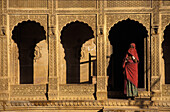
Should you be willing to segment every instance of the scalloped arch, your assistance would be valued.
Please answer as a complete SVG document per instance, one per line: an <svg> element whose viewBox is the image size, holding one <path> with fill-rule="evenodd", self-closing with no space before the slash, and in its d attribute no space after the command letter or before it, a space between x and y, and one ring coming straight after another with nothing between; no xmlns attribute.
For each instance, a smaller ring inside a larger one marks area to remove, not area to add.
<svg viewBox="0 0 170 112"><path fill-rule="evenodd" d="M61 40L62 45L65 46L65 43L64 42L66 38L65 37L66 32L69 32L67 31L72 29L70 28L74 25L75 25L79 24L82 28L85 28L84 33L83 31L84 35L89 36L89 38L87 38L79 43L82 45L83 44L88 40L92 38L94 38L94 30L93 32L92 27L90 27L87 23L81 22L77 20L78 21L69 22L71 23L66 24L66 26L64 26L61 32L60 38ZM68 37L67 39L69 39Z"/></svg>
<svg viewBox="0 0 170 112"><path fill-rule="evenodd" d="M169 28L170 31L170 22L165 28L163 32L163 39L164 39L162 43L163 46L164 43L166 38L165 38L167 34Z"/></svg>
<svg viewBox="0 0 170 112"><path fill-rule="evenodd" d="M15 26L13 31L12 32L12 38L17 45L19 54L18 60L19 58L20 74L20 84L33 84L34 80L34 53L36 44L43 40L47 39L46 38L44 27L40 25L40 23L33 21L27 20L29 21L24 21L20 23L17 24L17 26Z"/></svg>
<svg viewBox="0 0 170 112"><path fill-rule="evenodd" d="M20 29L18 28L20 28L24 25L29 24L27 23L32 23L36 25L38 26L36 27L39 27L42 32L41 31L42 34L41 35L45 36L46 32L44 29L43 25L42 27L41 24L38 22L29 20L27 21L23 21L20 23L19 23L15 26L14 27L12 31L12 39L13 39L15 43L17 43L16 38L18 36L17 33Z"/></svg>
<svg viewBox="0 0 170 112"><path fill-rule="evenodd" d="M170 55L169 53L170 45L170 37L169 39L170 35L170 22L165 28L165 30L163 32L163 40L162 44L163 54L162 56L164 60L164 65L165 71L164 78L165 84L170 84L170 79L169 72L170 74L169 67L170 69L169 63L170 63L169 59Z"/></svg>
<svg viewBox="0 0 170 112"><path fill-rule="evenodd" d="M118 90L124 86L123 83L124 83L122 79L124 79L123 75L120 75L123 73L122 66L122 62L131 42L136 44L136 48L138 52L140 62L139 67L139 86L140 88L144 88L144 56L146 55L145 51L145 47L146 47L144 44L146 40L147 39L143 39L148 37L148 32L145 26L137 21L133 20L132 20L128 18L128 19L120 21L115 24L111 28L109 32L109 36L108 37L110 42L113 47L113 51L111 56L108 68L108 75L115 78L109 79L110 80L115 83L111 86L115 86L113 88ZM113 66L115 67L112 67ZM115 75L116 74L118 75Z"/></svg>
<svg viewBox="0 0 170 112"><path fill-rule="evenodd" d="M141 23L139 23L139 22L129 18L125 20L123 20L118 22L112 26L109 32L109 37L110 43L111 41L111 35L112 37L111 33L112 31L117 29L119 26L120 25L125 23L130 22L133 24L137 24L142 28L144 28L142 29L146 32L144 33L147 34L147 35L144 35L145 38L148 37L148 31L147 30L145 26ZM111 44L112 44L113 43L111 43Z"/></svg>

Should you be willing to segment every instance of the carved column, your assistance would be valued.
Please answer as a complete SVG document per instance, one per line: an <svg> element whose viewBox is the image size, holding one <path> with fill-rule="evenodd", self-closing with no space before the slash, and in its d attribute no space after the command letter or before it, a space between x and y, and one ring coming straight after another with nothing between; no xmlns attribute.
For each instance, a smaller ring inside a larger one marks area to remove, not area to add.
<svg viewBox="0 0 170 112"><path fill-rule="evenodd" d="M160 90L160 70L159 66L160 62L160 52L159 50L160 46L159 42L160 43L158 28L159 30L159 8L160 2L157 0L153 0L152 2L153 6L152 4L153 8L152 18L153 22L152 20L151 38L151 88L150 88L154 96L157 96L154 94L158 94Z"/></svg>
<svg viewBox="0 0 170 112"><path fill-rule="evenodd" d="M48 23L49 21L49 35L48 39L49 43L48 41L49 47L49 86L48 90L49 100L56 100L58 99L59 87L59 80L58 76L59 78L57 71L57 60L58 50L56 49L58 49L57 45L58 47L58 38L60 37L57 37L56 30L56 20L55 9L56 11L55 6L55 0L49 0L49 8L50 12L49 17Z"/></svg>
<svg viewBox="0 0 170 112"><path fill-rule="evenodd" d="M9 98L9 84L8 69L8 61L7 46L7 32L6 34L7 30L7 14L5 13L6 11L6 0L1 0L0 3L0 100L8 100Z"/></svg>
<svg viewBox="0 0 170 112"><path fill-rule="evenodd" d="M98 29L97 46L97 93L96 91L97 100L103 100L107 99L107 83L106 66L106 39L103 32L104 30L104 0L99 0L98 3L98 7L99 11L98 16Z"/></svg>

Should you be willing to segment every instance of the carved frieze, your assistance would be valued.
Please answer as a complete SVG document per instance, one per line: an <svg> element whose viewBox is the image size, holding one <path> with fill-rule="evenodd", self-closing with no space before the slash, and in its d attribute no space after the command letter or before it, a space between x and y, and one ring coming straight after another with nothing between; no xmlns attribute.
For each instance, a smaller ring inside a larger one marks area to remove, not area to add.
<svg viewBox="0 0 170 112"><path fill-rule="evenodd" d="M21 84L23 85L12 85L10 86L11 90L11 94L12 98L14 96L41 96L45 94L46 90L46 85L31 85L25 84L27 85Z"/></svg>
<svg viewBox="0 0 170 112"><path fill-rule="evenodd" d="M97 0L80 0L82 1L78 0L66 0L68 1L64 0L58 0L57 3L58 8L96 8L96 4Z"/></svg>
<svg viewBox="0 0 170 112"><path fill-rule="evenodd" d="M151 93L150 95L150 92L146 91L138 91L138 97L141 98L150 97Z"/></svg>
<svg viewBox="0 0 170 112"><path fill-rule="evenodd" d="M48 0L27 0L29 1L21 0L8 0L8 7L11 8L46 8L47 10L48 6Z"/></svg>
<svg viewBox="0 0 170 112"><path fill-rule="evenodd" d="M170 1L166 0L162 0L163 7L164 6L170 6Z"/></svg>
<svg viewBox="0 0 170 112"><path fill-rule="evenodd" d="M89 96L93 95L94 91L94 85L92 84L79 84L81 85L77 84L67 84L65 85L63 84L58 85L61 86L59 88L59 92L60 96L80 96L78 97L83 96Z"/></svg>
<svg viewBox="0 0 170 112"><path fill-rule="evenodd" d="M24 85L11 85L10 88L11 89L10 94L10 99L13 100L46 100L46 95L45 97L46 91L46 87L45 83L43 86L43 84L39 85L35 85L29 84L30 85L26 84L27 85L22 84Z"/></svg>
<svg viewBox="0 0 170 112"><path fill-rule="evenodd" d="M108 8L113 7L151 7L151 0L146 0L148 1L144 0L107 0L107 6Z"/></svg>

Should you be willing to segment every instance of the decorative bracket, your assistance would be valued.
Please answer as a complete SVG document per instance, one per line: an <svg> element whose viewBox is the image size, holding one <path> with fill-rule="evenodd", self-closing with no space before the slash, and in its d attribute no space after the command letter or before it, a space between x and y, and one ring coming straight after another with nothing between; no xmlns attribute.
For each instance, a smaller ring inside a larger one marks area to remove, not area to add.
<svg viewBox="0 0 170 112"><path fill-rule="evenodd" d="M159 26L158 25L154 25L156 26L153 26L153 34L156 35L158 34L158 30Z"/></svg>
<svg viewBox="0 0 170 112"><path fill-rule="evenodd" d="M6 29L3 25L1 28L1 36L5 36L6 34Z"/></svg>

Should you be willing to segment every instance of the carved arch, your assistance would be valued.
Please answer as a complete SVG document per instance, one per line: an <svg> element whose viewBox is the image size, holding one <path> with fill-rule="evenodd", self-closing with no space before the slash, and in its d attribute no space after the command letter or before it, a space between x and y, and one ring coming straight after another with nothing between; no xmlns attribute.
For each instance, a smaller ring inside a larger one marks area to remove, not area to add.
<svg viewBox="0 0 170 112"><path fill-rule="evenodd" d="M170 37L169 39L170 35L170 24L166 26L164 31L163 34L163 39L164 39L162 43L163 52L163 56L165 67L164 66L165 70L165 75L164 76L165 80L165 84L170 84L170 76L169 74L170 70L169 72L170 64L170 57L169 59L170 55L169 51L170 47Z"/></svg>
<svg viewBox="0 0 170 112"><path fill-rule="evenodd" d="M81 49L82 45L87 41L93 38L94 38L94 33L91 27L86 23L78 21L73 22L69 23L65 26L64 26L61 32L61 36L60 37L62 46L63 46L65 54L66 66L66 82L69 83L80 83L80 65Z"/></svg>
<svg viewBox="0 0 170 112"><path fill-rule="evenodd" d="M33 67L34 61L33 63L34 57L34 53L36 44L40 42L41 41L46 39L44 27L40 25L40 23L33 21L27 20L29 21L24 21L20 23L17 24L17 26L15 26L13 31L12 32L12 38L17 45L17 46L19 50L19 55L20 69L20 83L23 84L33 84L33 79L34 71Z"/></svg>
<svg viewBox="0 0 170 112"><path fill-rule="evenodd" d="M113 46L113 53L111 56L111 57L107 71L108 73L108 75L113 74L118 74L113 76L115 77L110 79L117 81L121 82L119 81L123 78L123 74L121 74L123 70L122 67L122 62L126 52L128 50L130 43L134 43L138 44L137 46L137 50L140 57L141 61L142 64L140 65L142 68L142 77L144 77L144 71L145 73L144 66L146 66L147 65L144 65L144 61L144 55L147 55L145 54L144 53L144 40L146 40L147 39L143 39L148 37L148 32L145 26L137 21L133 20L132 20L128 18L128 19L117 22L119 23L114 24L111 28L109 32L109 37L108 37L112 46ZM110 70L109 68L115 68L114 70ZM113 82L112 80L111 82L109 78L109 83ZM140 85L142 86L143 89L144 87L144 85ZM112 87L108 89L115 89L113 88ZM119 80L118 77L117 76L122 76L122 77L119 77ZM116 84L112 85L115 86L116 88ZM142 79L143 81L144 83L144 79ZM121 88L123 88L123 84L122 86ZM118 69L119 67L121 69ZM121 81L123 83L123 80ZM140 43L141 41L141 45ZM116 68L117 66L118 68ZM143 49L140 49L141 48ZM115 72L116 71L118 72Z"/></svg>

